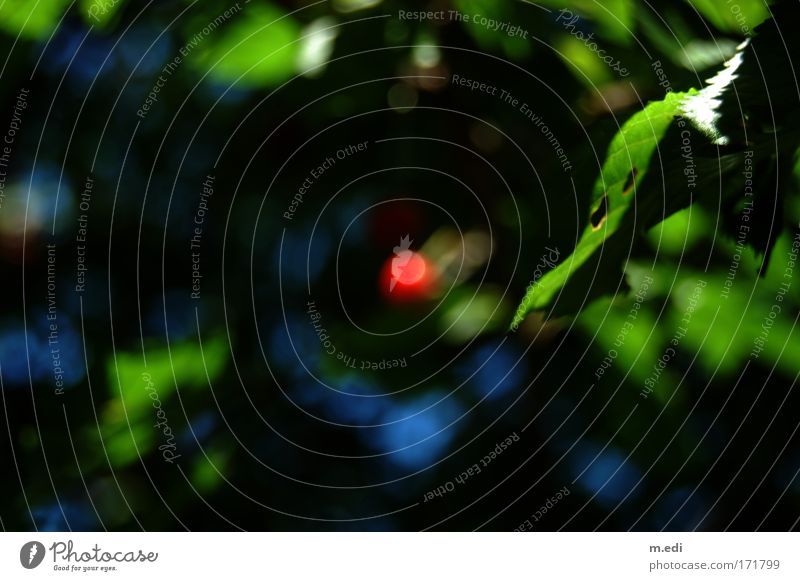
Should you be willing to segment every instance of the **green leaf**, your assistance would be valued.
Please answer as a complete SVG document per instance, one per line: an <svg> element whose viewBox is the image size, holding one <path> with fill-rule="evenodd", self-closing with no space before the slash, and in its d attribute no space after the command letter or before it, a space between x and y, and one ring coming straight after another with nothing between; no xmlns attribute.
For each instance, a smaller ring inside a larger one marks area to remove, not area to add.
<svg viewBox="0 0 800 581"><path fill-rule="evenodd" d="M516 328L529 312L545 308L551 304L572 275L592 257L619 229L636 196L637 185L644 179L649 168L652 156L673 120L680 111L681 102L687 94L670 93L663 101L653 102L629 119L611 142L601 174L595 182L589 222L572 255L560 265L531 286L515 316L512 327Z"/></svg>
<svg viewBox="0 0 800 581"><path fill-rule="evenodd" d="M201 387L207 385L209 378L213 380L222 370L226 362L227 348L225 339L220 336L203 342L202 351L195 340L171 346L170 350L165 349L151 350L147 353L147 366L144 365L141 355L137 353L120 353L108 362L109 383L113 386L119 385L119 393L127 414L135 416L143 411L151 408L151 399L145 387L151 381L161 401L168 399L175 390L176 384L180 387ZM143 380L143 374L149 375L149 382ZM112 394L118 391L112 388Z"/></svg>
<svg viewBox="0 0 800 581"><path fill-rule="evenodd" d="M491 286L484 286L479 290L464 285L458 292L454 292L444 307L444 311L439 324L446 340L453 343L459 344L466 340L503 327L510 313L500 290Z"/></svg>
<svg viewBox="0 0 800 581"><path fill-rule="evenodd" d="M242 14L233 14L227 22L209 32L211 25L201 28L193 27L194 33L187 39L188 59L196 67L210 70L211 74L224 82L236 82L250 86L272 86L290 78L296 70L300 48L299 42L300 26L297 22L277 8L268 4L250 4Z"/></svg>
<svg viewBox="0 0 800 581"><path fill-rule="evenodd" d="M231 455L230 450L218 448L211 448L195 460L191 470L191 480L196 489L201 492L210 492L223 483L223 476L227 471Z"/></svg>
<svg viewBox="0 0 800 581"><path fill-rule="evenodd" d="M685 115L722 150L741 153L746 161L730 172L722 172L720 178L724 199L721 209L723 231L734 239L740 237L744 202L742 192L747 191L751 208L745 242L763 256L762 271L768 262L782 223L785 197L794 187L791 180L792 154L800 144L800 123L796 114L798 104L796 86L786 80L793 78L796 68L791 57L800 47L796 35L782 34L778 22L795 22L800 12L797 3L776 5L774 11L775 17L757 28L752 38L748 38L725 66L697 95L687 99L684 107ZM749 169L746 182L743 176L744 169Z"/></svg>
<svg viewBox="0 0 800 581"><path fill-rule="evenodd" d="M597 86L605 84L613 79L611 69L592 51L584 43L573 37L565 35L556 45L560 56L572 71L576 69L576 79L586 85L588 90L595 90Z"/></svg>
<svg viewBox="0 0 800 581"><path fill-rule="evenodd" d="M669 10L656 14L641 9L638 14L638 21L648 40L663 54L663 58L669 59L673 63L696 73L714 66L718 66L734 55L738 44L735 40L717 37L708 40L696 38L692 29L686 22L682 13L673 10Z"/></svg>
<svg viewBox="0 0 800 581"><path fill-rule="evenodd" d="M652 247L660 254L664 253L669 255L673 255L679 258L692 248L709 230L713 225L699 206L693 206L674 214L651 229L647 235Z"/></svg>
<svg viewBox="0 0 800 581"><path fill-rule="evenodd" d="M42 0L37 2L29 0L5 0L0 2L0 26L5 32L14 37L20 36L31 39L37 39L51 34L57 25L68 3L66 0Z"/></svg>
<svg viewBox="0 0 800 581"><path fill-rule="evenodd" d="M743 192L750 192L754 205L744 243L764 257L758 269L765 271L780 228L784 197L793 187L788 179L793 160L789 155L774 155L776 144L784 151L795 152L800 145L796 87L788 81L795 72L791 57L800 47L800 37L781 34L777 21L794 22L800 10L797 3L782 3L773 8L775 17L762 24L703 90L670 95L662 102L652 103L628 121L612 143L593 193L590 223L570 257L530 287L510 328L515 329L529 311L548 308L555 314L575 314L589 299L623 288L622 267L650 228L694 202L708 203L711 210L721 214L722 230L735 239L741 233ZM658 148L658 163L650 167L651 157ZM635 211L630 211L635 198Z"/></svg>
<svg viewBox="0 0 800 581"><path fill-rule="evenodd" d="M205 386L221 373L227 360L228 348L225 338L221 335L203 342L202 350L196 341L188 341L174 345L171 349L150 349L147 353L147 367L143 363L140 353L121 353L107 362L109 382L113 396L103 408L100 430L111 464L116 467L128 465L152 450L156 441L157 431L153 424L157 419L157 409L168 402L177 388L196 388ZM170 416L170 427L178 427L181 417L177 414Z"/></svg>

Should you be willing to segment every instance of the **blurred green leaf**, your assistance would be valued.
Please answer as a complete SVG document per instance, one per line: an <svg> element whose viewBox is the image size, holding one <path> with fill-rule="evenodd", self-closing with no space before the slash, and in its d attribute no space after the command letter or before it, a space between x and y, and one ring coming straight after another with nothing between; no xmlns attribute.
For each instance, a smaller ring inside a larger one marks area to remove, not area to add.
<svg viewBox="0 0 800 581"><path fill-rule="evenodd" d="M586 85L589 90L595 91L597 87L612 80L611 70L602 60L598 58L597 54L589 49L586 44L571 36L564 36L556 46L561 58L571 70L577 69L579 73L575 75L580 82Z"/></svg>
<svg viewBox="0 0 800 581"><path fill-rule="evenodd" d="M192 467L191 476L191 481L194 487L200 492L207 493L213 490L223 482L223 476L228 470L228 463L230 456L230 452L226 450L216 449L211 448L206 453L197 457Z"/></svg>
<svg viewBox="0 0 800 581"><path fill-rule="evenodd" d="M711 226L703 210L695 205L673 215L652 228L648 233L648 238L652 246L660 253L665 253L678 256L682 256L692 249L695 244L705 236Z"/></svg>
<svg viewBox="0 0 800 581"><path fill-rule="evenodd" d="M222 372L227 359L228 349L224 336L218 336L203 342L202 351L196 341L189 341L175 345L170 349L150 350L147 354L147 367L144 366L141 355L137 353L121 353L107 362L110 386L119 386L119 395L111 399L104 407L100 428L102 437L112 464L116 466L125 466L150 451L155 443L158 430L153 425L157 420L155 402L161 406L170 399L177 385L182 388L201 387L205 386ZM172 430L180 418L174 417L170 425ZM118 394L113 387L112 394Z"/></svg>
<svg viewBox="0 0 800 581"><path fill-rule="evenodd" d="M594 302L590 307L581 312L578 322L587 334L595 335L598 343L605 351L604 355L612 366L618 367L619 375L628 375L639 383L643 382L648 376L661 353L665 340L662 327L658 326L655 316L645 308L638 311L634 321L629 318L634 300L633 298L617 299L606 298Z"/></svg>
<svg viewBox="0 0 800 581"><path fill-rule="evenodd" d="M751 31L769 17L768 3L764 0L737 0L732 3L719 0L687 0L698 12L718 29L725 32L734 32L743 35L750 35Z"/></svg>
<svg viewBox="0 0 800 581"><path fill-rule="evenodd" d="M531 42L519 36L510 36L504 32L492 30L481 21L476 21L475 17L479 16L493 20L499 23L507 23L511 26L517 26L524 30L524 23L516 17L513 3L502 3L489 0L455 0L454 5L461 13L471 17L469 22L461 23L478 45L485 50L502 49L509 58L522 59L529 55L531 51Z"/></svg>
<svg viewBox="0 0 800 581"><path fill-rule="evenodd" d="M484 286L479 290L465 285L452 293L452 299L445 305L440 322L440 328L449 342L459 343L498 329L502 326L508 315L509 309L499 289Z"/></svg>
<svg viewBox="0 0 800 581"><path fill-rule="evenodd" d="M154 445L156 432L152 426L144 422L139 422L128 427L127 424L116 424L112 426L103 426L102 430L105 449L112 467L118 468L131 464L148 453Z"/></svg>
<svg viewBox="0 0 800 581"><path fill-rule="evenodd" d="M69 2L65 0L41 0L37 1L25 0L5 0L0 3L0 28L14 37L21 36L25 38L36 39L50 34L55 29Z"/></svg>
<svg viewBox="0 0 800 581"><path fill-rule="evenodd" d="M349 13L369 9L377 6L382 3L383 0L333 0L332 3L335 10L344 13Z"/></svg>
<svg viewBox="0 0 800 581"><path fill-rule="evenodd" d="M701 71L721 64L734 55L738 42L730 39L720 37L709 40L697 38L681 12L673 9L666 9L656 15L648 10L639 10L638 19L644 33L649 41L672 62L694 72Z"/></svg>
<svg viewBox="0 0 800 581"><path fill-rule="evenodd" d="M128 415L134 416L143 411L151 408L151 400L142 375L147 373L161 401L165 401L175 390L176 384L182 388L207 386L209 377L212 380L223 370L228 352L225 337L219 336L212 339L204 341L202 351L196 341L190 341L172 346L169 351L165 348L148 351L147 356L147 366L143 364L141 355L136 353L117 353L116 362L113 358L108 361L109 384L113 386L119 385L120 394ZM117 392L112 388L112 394Z"/></svg>
<svg viewBox="0 0 800 581"><path fill-rule="evenodd" d="M188 38L188 42L197 41L201 44L189 54L189 59L196 67L210 70L212 75L224 82L237 82L249 86L271 86L290 78L295 72L298 64L300 25L283 11L269 4L249 4L242 16L234 15L230 22L201 38Z"/></svg>

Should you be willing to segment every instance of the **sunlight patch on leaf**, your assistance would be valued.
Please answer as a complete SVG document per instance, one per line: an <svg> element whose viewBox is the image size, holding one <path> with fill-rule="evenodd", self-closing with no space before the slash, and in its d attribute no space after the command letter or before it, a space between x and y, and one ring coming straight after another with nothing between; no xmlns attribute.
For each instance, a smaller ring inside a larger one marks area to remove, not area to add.
<svg viewBox="0 0 800 581"><path fill-rule="evenodd" d="M728 61L720 72L708 81L708 85L697 94L686 99L683 108L684 115L694 122L695 126L710 138L716 145L727 145L729 140L727 136L723 135L717 126L721 116L719 109L722 104L723 93L733 84L737 77L737 71L742 65L744 61L742 50L746 47L749 39L739 46L739 51Z"/></svg>

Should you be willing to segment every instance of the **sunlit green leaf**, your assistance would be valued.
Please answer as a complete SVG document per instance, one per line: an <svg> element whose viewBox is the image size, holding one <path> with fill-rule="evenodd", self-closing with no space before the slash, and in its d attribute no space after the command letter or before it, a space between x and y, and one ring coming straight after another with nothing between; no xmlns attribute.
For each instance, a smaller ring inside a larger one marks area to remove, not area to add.
<svg viewBox="0 0 800 581"><path fill-rule="evenodd" d="M595 184L589 222L572 255L564 260L558 267L544 276L528 292L524 299L512 326L518 325L529 312L549 306L570 277L616 232L636 196L637 184L641 182L648 170L653 153L676 115L680 112L680 106L685 94L670 93L663 101L653 102L631 118L611 142L602 171Z"/></svg>

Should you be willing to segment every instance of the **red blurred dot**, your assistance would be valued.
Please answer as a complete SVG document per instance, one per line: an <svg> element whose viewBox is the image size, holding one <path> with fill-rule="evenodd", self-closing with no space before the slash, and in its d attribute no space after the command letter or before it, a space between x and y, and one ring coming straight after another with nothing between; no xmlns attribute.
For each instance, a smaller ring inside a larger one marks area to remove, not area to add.
<svg viewBox="0 0 800 581"><path fill-rule="evenodd" d="M388 299L395 302L403 302L425 300L430 298L434 289L436 276L433 267L422 254L408 250L394 255L387 259L381 271L379 283L383 295Z"/></svg>
<svg viewBox="0 0 800 581"><path fill-rule="evenodd" d="M396 256L392 260L392 278L397 284L406 285L413 285L419 282L424 276L426 272L426 262L422 256L412 251L405 251Z"/></svg>

